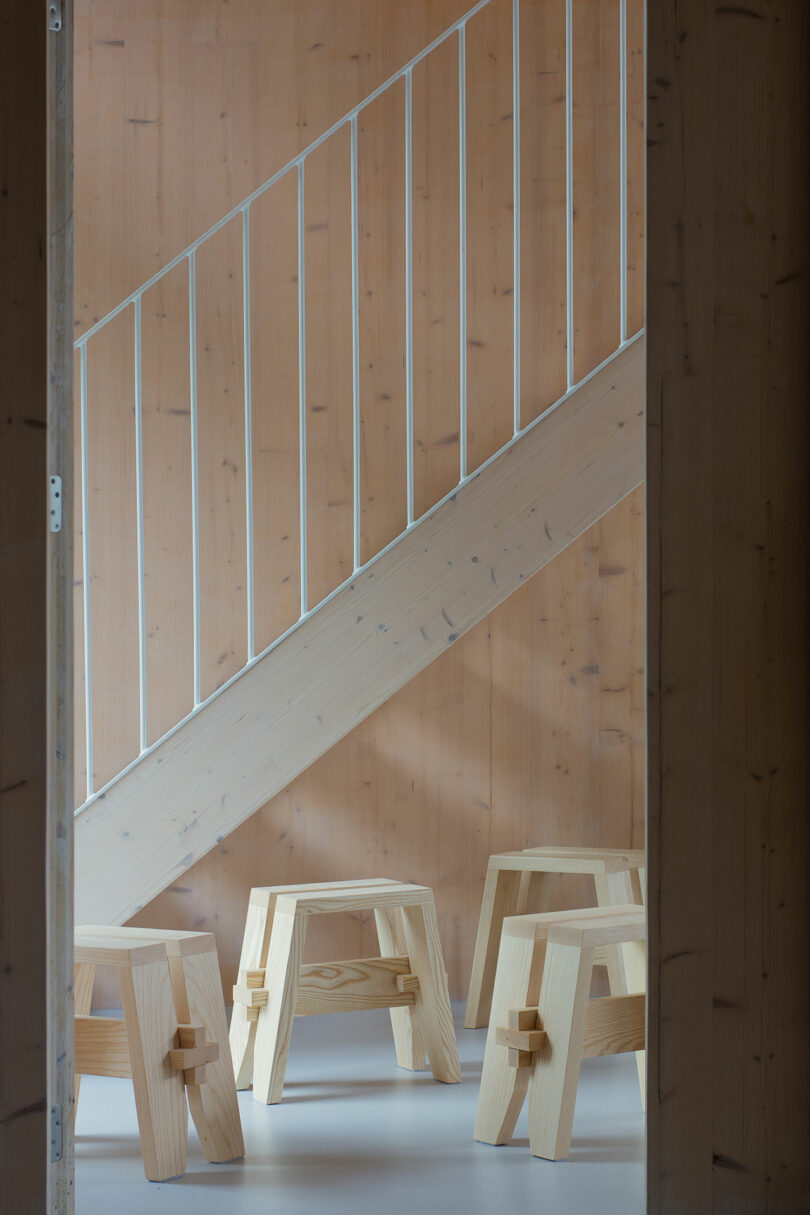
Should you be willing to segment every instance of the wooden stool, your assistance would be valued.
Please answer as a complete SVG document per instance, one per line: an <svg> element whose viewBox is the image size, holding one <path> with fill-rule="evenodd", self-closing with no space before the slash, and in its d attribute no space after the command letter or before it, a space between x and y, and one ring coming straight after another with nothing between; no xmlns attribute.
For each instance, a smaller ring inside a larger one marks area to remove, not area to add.
<svg viewBox="0 0 810 1215"><path fill-rule="evenodd" d="M232 1057L238 1089L253 1086L253 1099L268 1104L281 1102L293 1016L384 1007L390 1008L398 1065L415 1071L424 1068L426 1048L434 1079L447 1083L459 1083L461 1075L433 895L429 888L384 879L258 888L251 891L230 1035ZM301 964L309 915L373 909L382 957L321 964Z"/></svg>
<svg viewBox="0 0 810 1215"><path fill-rule="evenodd" d="M75 929L75 972L76 1100L81 1074L129 1077L133 1083L145 1173L149 1180L160 1181L182 1174L185 1168L187 1127L186 1096L207 1160L217 1163L245 1155L230 1053L227 1048L227 1027L215 941L213 934L133 928L86 926ZM89 1016L96 966L113 966L119 973L124 1019Z"/></svg>
<svg viewBox="0 0 810 1215"><path fill-rule="evenodd" d="M550 877L554 874L593 875L595 884L597 906L643 904L644 850L583 849L543 847L493 855L489 859L474 955L465 1019L465 1028L477 1028L489 1024L493 984L504 917L547 911ZM621 951L610 948L597 953L596 964L607 966L611 992L619 995L624 989Z"/></svg>
<svg viewBox="0 0 810 1215"><path fill-rule="evenodd" d="M479 1141L498 1145L510 1139L527 1090L531 1154L553 1160L568 1156L581 1058L645 1049L645 912L640 906L630 905L506 918L504 922L492 1004L492 1019L488 1032L474 1136ZM591 999L589 995L595 949L622 944L630 988L627 994Z"/></svg>

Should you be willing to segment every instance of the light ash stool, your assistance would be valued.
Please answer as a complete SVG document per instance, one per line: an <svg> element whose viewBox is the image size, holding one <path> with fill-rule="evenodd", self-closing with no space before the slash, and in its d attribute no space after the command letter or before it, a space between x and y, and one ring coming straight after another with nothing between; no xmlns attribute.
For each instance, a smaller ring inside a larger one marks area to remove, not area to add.
<svg viewBox="0 0 810 1215"><path fill-rule="evenodd" d="M533 1155L553 1160L568 1156L581 1059L627 1051L642 1051L645 1044L645 912L641 906L627 905L506 918L504 922L481 1083L474 1137L481 1142L499 1144L509 1141L528 1089L530 1149ZM625 951L629 991L623 995L589 998L595 950L618 945Z"/></svg>
<svg viewBox="0 0 810 1215"><path fill-rule="evenodd" d="M642 904L644 900L644 851L583 848L542 847L492 855L489 859L476 942L464 1025L467 1029L488 1025L502 925L505 917L546 911L548 907L550 879L553 874L591 875L594 879L597 906ZM624 989L622 951L612 947L597 952L596 964L607 966L611 992L619 995Z"/></svg>
<svg viewBox="0 0 810 1215"><path fill-rule="evenodd" d="M191 1112L207 1160L218 1163L243 1156L245 1151L228 1041L228 1034L215 940L209 933L98 926L76 927L74 939L74 971L76 1066L76 1100L82 1074L132 1078L145 1174L150 1181L164 1181L185 1171L188 1108ZM110 966L118 971L123 1007L123 1019L89 1016L97 966Z"/></svg>
<svg viewBox="0 0 810 1215"><path fill-rule="evenodd" d="M398 1065L411 1070L424 1069L426 1049L434 1079L447 1083L459 1083L461 1075L433 895L429 888L385 879L373 879L316 884L255 888L251 891L230 1032L231 1051L238 1089L253 1086L254 1100L269 1104L281 1102L294 1016L385 1007L390 1008ZM382 957L329 963L302 964L307 925L310 915L373 909Z"/></svg>

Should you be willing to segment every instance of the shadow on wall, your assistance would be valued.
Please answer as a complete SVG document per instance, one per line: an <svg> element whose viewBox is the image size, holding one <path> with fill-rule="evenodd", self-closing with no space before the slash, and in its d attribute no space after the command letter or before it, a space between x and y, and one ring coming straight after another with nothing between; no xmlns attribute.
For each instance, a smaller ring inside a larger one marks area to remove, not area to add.
<svg viewBox="0 0 810 1215"><path fill-rule="evenodd" d="M235 978L250 886L379 876L430 884L435 891L452 997L465 998L488 854L540 844L635 847L643 845L642 494L638 489L483 621L142 911L132 923L215 932L227 996ZM373 916L314 916L309 933L307 960L370 956L378 952ZM589 905L594 899L588 879L568 879L554 892L557 906ZM114 998L99 981L100 1003L114 1006Z"/></svg>

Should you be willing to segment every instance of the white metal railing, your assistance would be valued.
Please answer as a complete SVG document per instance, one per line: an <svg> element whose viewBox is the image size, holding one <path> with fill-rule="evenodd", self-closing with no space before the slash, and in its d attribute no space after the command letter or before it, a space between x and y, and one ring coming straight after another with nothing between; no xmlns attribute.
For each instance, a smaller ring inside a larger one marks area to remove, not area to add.
<svg viewBox="0 0 810 1215"><path fill-rule="evenodd" d="M396 543L403 532L365 562L361 561L360 384L358 177L358 115L402 78L405 86L403 147L405 174L405 401L407 530L434 512L464 484L568 398L639 335L627 336L627 89L626 0L620 0L620 224L619 345L606 361L576 382L574 369L573 48L573 0L566 0L566 68L565 137L566 390L562 397L525 427L521 423L520 46L520 0L512 0L513 108L513 432L511 439L475 470L468 469L467 424L467 69L466 26L492 0L479 0L468 12L187 247L78 338L81 424L80 440L84 662L87 787L84 808L252 666ZM193 612L193 709L164 735L148 744L147 722L142 359L142 307L143 295L185 261L188 275L188 306ZM101 789L94 788L92 630L90 597L91 551L89 536L88 343L110 322L129 308L133 310L139 698L139 755ZM253 489L253 412L251 355L250 216L252 204L293 171L297 182L300 619L257 655L255 648L254 516ZM197 361L197 250L237 217L241 217L244 405L247 663L205 700L201 695L201 637ZM459 483L417 519L414 502L413 176L413 71L416 65L454 36L458 50L459 270ZM349 134L350 179L353 484L353 574L317 604L309 604L307 539L306 270L305 190L307 158L333 135L347 127Z"/></svg>

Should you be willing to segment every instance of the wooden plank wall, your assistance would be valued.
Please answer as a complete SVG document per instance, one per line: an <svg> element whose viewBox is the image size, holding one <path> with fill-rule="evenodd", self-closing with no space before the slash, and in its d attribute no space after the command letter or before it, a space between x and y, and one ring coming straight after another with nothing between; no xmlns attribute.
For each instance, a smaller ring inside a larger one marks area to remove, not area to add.
<svg viewBox="0 0 810 1215"><path fill-rule="evenodd" d="M48 31L45 9L13 0L0 10L0 354L4 375L0 469L0 888L0 1166L4 1211L73 1213L72 1078L72 701L70 650L71 451L66 432L70 403L71 279L71 199L70 20L59 33ZM48 533L48 477L52 471L63 476L65 528L59 535ZM65 1133L60 1156L50 1155L51 1108L61 1106Z"/></svg>
<svg viewBox="0 0 810 1215"><path fill-rule="evenodd" d="M80 0L77 16L77 329L79 333L466 11L458 0L261 5L257 0L187 5L154 0L130 8ZM324 844L381 865L386 853L360 843L366 824L397 854L395 823L407 813L417 854L407 865L444 884L433 783L449 783L455 760L435 751L437 716L468 724L473 736L524 737L527 703L536 729L546 722L558 753L548 778L570 766L569 739L589 757L584 771L554 794L554 813L528 808L547 803L527 743L506 786L523 809L514 839L592 836L593 804L584 805L580 777L600 805L606 841L638 845L640 751L635 693L640 665L640 506L634 499L527 589L523 609L506 604L441 676L431 669L375 718L238 833L231 862L216 853L150 914L195 920L216 914L228 966L250 881L253 832L274 841L273 819L300 800L353 773ZM414 365L415 507L421 513L457 482L459 462L458 47L453 39L415 69L413 85ZM298 486L298 350L295 179L290 174L251 211L256 645L260 650L297 618L300 601ZM191 707L191 544L186 270L180 267L144 298L144 420L148 737L152 740ZM401 82L362 113L358 122L360 253L361 558L365 559L404 527L404 86ZM510 0L494 0L469 23L467 141L469 467L489 456L512 433L512 60ZM318 149L305 168L309 604L342 582L352 568L352 429L348 137L343 130ZM236 220L198 255L198 327L202 688L204 696L240 668L246 657L240 226ZM114 387L133 361L132 318L124 315L89 344L88 393L93 448L89 539L92 572L95 774L97 787L138 752L132 394ZM521 420L526 424L565 389L565 73L563 0L522 0L521 13L522 364ZM575 22L575 374L594 367L618 343L619 185L618 0L587 0ZM583 595L600 567L615 569L610 615L617 629L582 620L564 644L594 654L572 700L554 698L536 677L514 698L477 653L484 636L509 638L515 680L537 641L536 614L548 611L563 629L563 605ZM629 313L632 333L643 321L641 0L630 0L628 28ZM497 823L504 810L500 794L468 860L475 872L456 874L445 898L458 940L453 986L460 992L482 861L490 845L506 846ZM609 794L601 792L602 760L587 741L587 727L612 695L621 762ZM305 806L290 822L282 874L308 876L304 842L327 811ZM376 730L390 731L386 761L350 758L376 752ZM77 678L77 754L82 753L83 685ZM468 705L469 662L478 670L474 706ZM77 802L84 796L81 764L77 764ZM83 620L77 564L77 627Z"/></svg>
<svg viewBox="0 0 810 1215"><path fill-rule="evenodd" d="M756 0L742 8L676 1L650 5L649 302L648 372L649 644L649 867L650 951L648 1151L649 1212L787 1213L807 1210L810 1193L810 1060L808 1048L808 717L808 400L810 393L808 254L810 105L806 77L810 36L810 12L804 0Z"/></svg>

